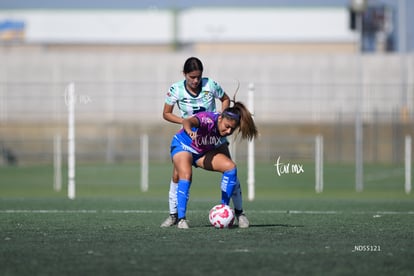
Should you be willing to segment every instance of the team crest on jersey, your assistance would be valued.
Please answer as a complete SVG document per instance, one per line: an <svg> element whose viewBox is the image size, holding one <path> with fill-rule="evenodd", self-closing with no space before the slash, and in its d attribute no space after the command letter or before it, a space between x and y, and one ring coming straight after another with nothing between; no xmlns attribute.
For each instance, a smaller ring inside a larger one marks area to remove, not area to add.
<svg viewBox="0 0 414 276"><path fill-rule="evenodd" d="M203 91L204 97L208 100L210 100L212 97L212 93L211 95L210 91Z"/></svg>

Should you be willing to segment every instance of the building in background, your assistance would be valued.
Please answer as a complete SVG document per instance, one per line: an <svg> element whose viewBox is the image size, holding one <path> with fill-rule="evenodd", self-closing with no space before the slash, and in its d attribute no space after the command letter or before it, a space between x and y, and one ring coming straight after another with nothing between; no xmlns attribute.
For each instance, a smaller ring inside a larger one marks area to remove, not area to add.
<svg viewBox="0 0 414 276"><path fill-rule="evenodd" d="M354 162L357 128L364 139L364 162L401 162L403 156L402 145L406 135L413 135L414 102L413 73L414 55L405 51L412 51L412 18L401 16L410 14L414 1L368 0L369 5L362 19L365 27L357 29L347 0L269 0L211 1L208 7L198 1L157 1L115 0L100 0L98 6L83 0L62 1L42 0L1 0L0 5L1 38L0 47L0 146L13 152L20 162L50 161L51 140L58 134L64 137L67 121L68 83L75 83L77 148L83 161L137 160L139 146L137 137L146 132L149 136L152 160L169 162L168 136L176 130L176 126L165 122L160 113L171 81L182 77L181 64L190 55L196 55L206 62L206 75L214 76L231 96L240 84L239 100L246 102L249 89L254 90L255 121L261 125L261 139L255 150L259 159L267 162L273 158L274 149L283 150L283 156L308 158L313 150L315 135L323 134L325 146L324 158L337 162ZM380 54L356 54L361 50ZM245 154L238 146L238 158ZM288 148L284 141L294 142Z"/></svg>
<svg viewBox="0 0 414 276"><path fill-rule="evenodd" d="M202 1L128 1L103 1L98 4L80 1L44 1L1 1L0 6L0 40L3 47L39 46L58 47L120 47L138 50L154 50L170 51L190 49L200 52L244 52L248 51L271 52L302 52L345 53L359 51L359 41L364 52L396 51L401 48L410 51L414 48L411 19L407 17L402 28L398 17L410 13L414 7L414 3L410 1L368 0L368 6L363 15L363 28L361 37L355 27L355 18L349 8L351 2L345 0L325 1L321 0L307 1L264 1L212 1L208 6Z"/></svg>
<svg viewBox="0 0 414 276"><path fill-rule="evenodd" d="M19 42L23 43L25 39L25 22L21 20L13 20L5 18L1 21L0 22L0 41L5 42Z"/></svg>

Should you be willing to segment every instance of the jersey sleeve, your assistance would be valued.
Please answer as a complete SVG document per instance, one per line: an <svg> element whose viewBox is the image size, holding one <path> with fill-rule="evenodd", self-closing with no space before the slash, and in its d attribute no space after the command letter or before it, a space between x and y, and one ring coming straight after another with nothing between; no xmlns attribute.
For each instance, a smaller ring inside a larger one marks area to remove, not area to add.
<svg viewBox="0 0 414 276"><path fill-rule="evenodd" d="M177 87L173 85L174 86L171 86L165 97L165 104L171 105L175 105L177 103L178 99L178 94Z"/></svg>
<svg viewBox="0 0 414 276"><path fill-rule="evenodd" d="M222 87L215 81L211 79L209 79L210 83L211 90L213 93L215 98L220 99L224 96L225 93Z"/></svg>

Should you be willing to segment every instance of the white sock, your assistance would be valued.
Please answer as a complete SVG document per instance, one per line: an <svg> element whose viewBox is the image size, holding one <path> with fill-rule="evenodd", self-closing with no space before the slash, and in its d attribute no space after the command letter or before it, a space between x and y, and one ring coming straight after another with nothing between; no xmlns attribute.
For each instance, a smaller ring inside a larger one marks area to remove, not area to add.
<svg viewBox="0 0 414 276"><path fill-rule="evenodd" d="M233 192L232 197L233 204L235 209L239 210L243 210L243 207L242 196L240 183L238 178L237 180L237 184Z"/></svg>
<svg viewBox="0 0 414 276"><path fill-rule="evenodd" d="M173 180L172 179L170 183L169 196L169 208L170 214L177 214L177 197L176 190L177 192L178 183L173 182Z"/></svg>

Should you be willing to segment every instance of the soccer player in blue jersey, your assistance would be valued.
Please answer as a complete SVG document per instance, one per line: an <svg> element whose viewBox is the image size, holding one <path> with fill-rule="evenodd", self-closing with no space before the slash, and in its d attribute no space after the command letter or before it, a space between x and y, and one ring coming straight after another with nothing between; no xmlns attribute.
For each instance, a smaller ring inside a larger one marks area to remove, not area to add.
<svg viewBox="0 0 414 276"><path fill-rule="evenodd" d="M259 134L251 114L241 102L235 102L233 107L226 108L222 113L210 112L201 112L182 121L183 128L173 137L171 144L171 156L173 163L178 175L177 200L178 222L178 228L184 229L189 228L186 218L186 212L192 178L192 165L206 169L222 173L221 188L222 196L221 203L228 205L235 189L238 185L237 170L236 164L231 160L229 156L218 151L219 146L227 141L221 138L231 135L237 128L244 139L253 139ZM210 159L208 167L204 162Z"/></svg>
<svg viewBox="0 0 414 276"><path fill-rule="evenodd" d="M165 98L165 102L163 112L163 118L168 121L173 123L182 124L183 120L197 113L204 111L216 111L216 99L221 100L222 110L226 109L230 103L230 99L219 84L210 78L203 77L203 64L197 57L190 57L185 62L183 70L184 80L174 83L170 88ZM169 227L178 223L177 201L177 197L176 193L178 184L178 176L177 169L174 167L172 178L170 183L169 196L169 208L170 214L166 220L161 224L161 227ZM240 184L237 180L237 184L232 198L239 227L244 228L249 227L249 222L243 211L243 204ZM224 138L225 142L217 146L217 152L223 153L230 159L230 155L227 142ZM173 111L175 104L180 109L181 116L174 115ZM212 165L206 162L206 169L212 170Z"/></svg>

